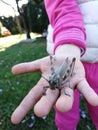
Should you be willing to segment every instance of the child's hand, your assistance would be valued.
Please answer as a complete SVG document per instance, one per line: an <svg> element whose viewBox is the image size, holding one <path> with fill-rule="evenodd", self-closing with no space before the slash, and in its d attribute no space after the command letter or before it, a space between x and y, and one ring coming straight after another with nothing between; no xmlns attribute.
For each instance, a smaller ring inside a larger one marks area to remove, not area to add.
<svg viewBox="0 0 98 130"><path fill-rule="evenodd" d="M97 94L93 91L87 82L85 78L85 72L84 68L82 64L79 60L76 60L74 68L73 76L70 79L70 87L68 83L65 83L65 87L60 90L57 89L53 90L52 91L49 87L46 91L46 95L45 96L43 95L44 91L43 87L48 86L49 86L48 82L42 77L41 78L38 82L31 90L26 96L20 104L16 109L12 115L12 117L11 119L14 124L18 124L32 108L33 107L34 107L34 111L37 116L42 117L48 114L53 106L55 105L58 110L62 112L65 112L71 109L73 104L74 98L74 88L77 88L84 96L88 102L92 105L97 106L98 104L98 98ZM38 60L27 63L22 63L17 65L12 68L12 72L15 74L20 74L32 72L38 72L38 71L42 72L42 75L47 78L50 74L51 76L50 62L50 58L49 56ZM60 58L56 57L56 63L55 68L57 69L65 58ZM70 96L67 95L63 92L66 91ZM71 86L73 89L70 88Z"/></svg>

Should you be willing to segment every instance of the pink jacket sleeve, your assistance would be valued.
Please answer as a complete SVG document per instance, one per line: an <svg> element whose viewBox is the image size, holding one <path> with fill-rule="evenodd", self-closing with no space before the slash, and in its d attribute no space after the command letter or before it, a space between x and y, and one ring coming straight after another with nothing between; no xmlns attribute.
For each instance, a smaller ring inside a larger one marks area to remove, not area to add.
<svg viewBox="0 0 98 130"><path fill-rule="evenodd" d="M82 15L80 12L78 5L76 1L76 0L45 0L45 5L46 9L49 19L50 23L52 26L54 31L53 34L53 40L55 45L54 46L54 52L55 50L59 45L66 44L74 44L80 47L83 51L84 53L86 48L85 39L85 31Z"/></svg>

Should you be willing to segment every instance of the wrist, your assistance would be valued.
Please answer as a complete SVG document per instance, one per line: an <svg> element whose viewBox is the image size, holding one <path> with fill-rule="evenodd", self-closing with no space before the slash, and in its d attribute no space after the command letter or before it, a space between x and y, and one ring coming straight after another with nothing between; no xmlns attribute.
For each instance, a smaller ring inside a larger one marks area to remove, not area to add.
<svg viewBox="0 0 98 130"><path fill-rule="evenodd" d="M72 57L73 58L74 57L78 59L80 59L81 53L81 51L79 47L73 44L63 44L65 45L61 45L57 47L55 51L55 55L61 57L61 56L64 57Z"/></svg>

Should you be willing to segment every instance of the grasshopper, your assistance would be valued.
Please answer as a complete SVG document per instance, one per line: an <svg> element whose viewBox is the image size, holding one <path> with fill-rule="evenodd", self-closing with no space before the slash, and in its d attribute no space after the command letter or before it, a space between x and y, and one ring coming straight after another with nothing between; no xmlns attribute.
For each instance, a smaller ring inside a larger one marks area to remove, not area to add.
<svg viewBox="0 0 98 130"><path fill-rule="evenodd" d="M53 58L54 57L50 56L51 66L51 75L49 76L49 80L44 77L43 77L49 84L49 86L46 86L42 87L46 90L48 88L52 89L52 90L56 89L60 89L64 88L65 83L69 82L70 77L72 77L75 64L76 58L73 58L71 62L72 63L68 63L68 58L66 58L59 68L56 70L54 69L53 62ZM71 96L65 92L67 91L64 91L65 95ZM69 86L70 88L70 85Z"/></svg>

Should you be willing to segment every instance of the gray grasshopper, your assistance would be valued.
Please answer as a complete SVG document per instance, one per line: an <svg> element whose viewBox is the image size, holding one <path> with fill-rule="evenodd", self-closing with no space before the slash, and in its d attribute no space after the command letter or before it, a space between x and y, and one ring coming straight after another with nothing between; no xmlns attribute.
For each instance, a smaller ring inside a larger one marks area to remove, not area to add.
<svg viewBox="0 0 98 130"><path fill-rule="evenodd" d="M73 58L70 64L68 61L68 58L66 58L59 68L56 70L54 69L53 62L53 58L54 57L50 56L51 66L51 75L49 76L49 80L44 77L43 77L49 84L49 86L45 86L43 87L45 90L45 92L47 88L49 88L53 90L56 89L60 89L64 88L65 83L70 82L70 77L72 77L75 64L76 58ZM65 95L71 96L65 92L67 91L64 91ZM70 85L69 86L70 88Z"/></svg>

